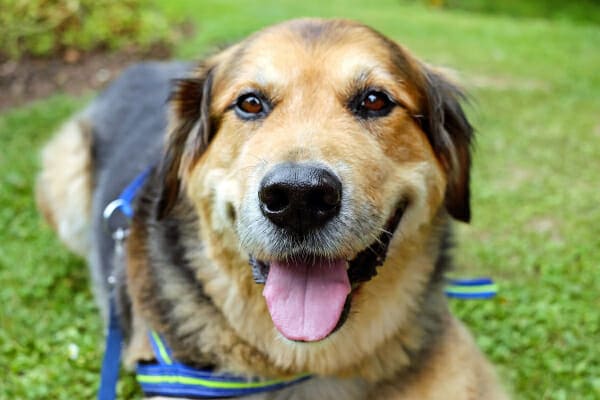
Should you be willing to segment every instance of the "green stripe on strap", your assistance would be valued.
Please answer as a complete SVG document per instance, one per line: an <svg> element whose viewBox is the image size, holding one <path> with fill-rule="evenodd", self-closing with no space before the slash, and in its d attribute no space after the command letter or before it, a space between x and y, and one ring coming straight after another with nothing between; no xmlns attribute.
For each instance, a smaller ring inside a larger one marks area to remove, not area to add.
<svg viewBox="0 0 600 400"><path fill-rule="evenodd" d="M211 388L228 389L238 389L261 388L289 382L288 380L247 381L242 382L230 381L218 381L184 376L168 375L161 376L155 375L148 375L138 374L137 378L140 383L169 384L176 383L190 385L197 385ZM309 376L309 374L304 374L293 378L293 380L301 379Z"/></svg>
<svg viewBox="0 0 600 400"><path fill-rule="evenodd" d="M168 352L162 340L158 334L154 331L151 331L152 338L154 341L157 347L159 352L159 356L163 359L164 363L168 365L172 365L173 361L170 357Z"/></svg>

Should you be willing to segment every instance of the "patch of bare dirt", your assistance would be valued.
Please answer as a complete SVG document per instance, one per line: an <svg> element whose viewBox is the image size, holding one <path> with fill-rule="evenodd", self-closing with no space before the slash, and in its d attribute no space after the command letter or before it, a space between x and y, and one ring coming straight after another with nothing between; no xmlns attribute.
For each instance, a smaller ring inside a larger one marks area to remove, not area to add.
<svg viewBox="0 0 600 400"><path fill-rule="evenodd" d="M157 45L148 50L142 51L138 49L132 48L116 52L98 51L87 53L81 53L72 50L53 58L42 58L26 57L18 61L0 59L0 111L25 104L31 101L44 98L56 92L61 92L78 95L88 90L95 90L101 88L118 74L125 67L141 60L157 60L169 58L171 51L167 46Z"/></svg>

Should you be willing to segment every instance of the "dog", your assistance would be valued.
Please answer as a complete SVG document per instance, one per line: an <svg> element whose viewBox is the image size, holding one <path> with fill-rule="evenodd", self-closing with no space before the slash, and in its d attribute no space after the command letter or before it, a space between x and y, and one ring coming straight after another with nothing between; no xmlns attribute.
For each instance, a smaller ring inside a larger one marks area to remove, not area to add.
<svg viewBox="0 0 600 400"><path fill-rule="evenodd" d="M179 362L232 374L269 379L309 373L311 378L272 392L252 395L257 399L507 399L493 369L462 324L449 311L444 292L444 274L451 266L451 220L470 221L469 179L473 130L460 105L465 96L456 85L393 41L365 25L345 20L299 19L266 28L196 64L173 62L140 64L127 70L86 108L71 118L44 148L37 190L38 207L68 247L89 260L97 301L106 319L110 293L109 276L114 276L117 311L125 338L124 363L129 366L155 359L147 332L159 332ZM148 177L137 193L124 257L119 258L102 212L124 187L145 170Z"/></svg>

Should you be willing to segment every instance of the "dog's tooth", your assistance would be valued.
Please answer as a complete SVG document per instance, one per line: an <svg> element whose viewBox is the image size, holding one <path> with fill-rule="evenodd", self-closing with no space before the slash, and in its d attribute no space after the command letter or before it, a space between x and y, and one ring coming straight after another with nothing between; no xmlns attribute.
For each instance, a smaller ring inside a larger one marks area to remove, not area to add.
<svg viewBox="0 0 600 400"><path fill-rule="evenodd" d="M254 281L259 284L265 284L268 273L269 268L268 265L262 262L251 256L249 257L249 263L252 268L252 273Z"/></svg>

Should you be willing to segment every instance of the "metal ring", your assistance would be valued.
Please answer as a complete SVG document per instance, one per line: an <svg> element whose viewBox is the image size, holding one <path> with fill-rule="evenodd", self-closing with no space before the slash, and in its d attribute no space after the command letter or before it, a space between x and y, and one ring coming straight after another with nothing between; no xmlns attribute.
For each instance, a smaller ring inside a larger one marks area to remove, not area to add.
<svg viewBox="0 0 600 400"><path fill-rule="evenodd" d="M111 227L109 223L112 216L114 215L115 211L119 210L128 203L124 200L119 198L110 202L104 209L102 215L104 223L104 227L106 231L112 234L115 231ZM123 214L127 219L127 217L123 212Z"/></svg>

